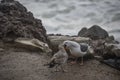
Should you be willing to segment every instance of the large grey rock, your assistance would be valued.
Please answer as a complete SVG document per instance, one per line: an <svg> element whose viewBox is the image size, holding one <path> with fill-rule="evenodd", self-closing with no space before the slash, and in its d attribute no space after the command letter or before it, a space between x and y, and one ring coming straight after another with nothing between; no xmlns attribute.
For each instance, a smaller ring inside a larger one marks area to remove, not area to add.
<svg viewBox="0 0 120 80"><path fill-rule="evenodd" d="M85 27L81 29L78 34L79 36L83 37L85 33L86 33L88 29Z"/></svg>
<svg viewBox="0 0 120 80"><path fill-rule="evenodd" d="M93 25L92 27L87 30L84 28L79 32L78 36L87 37L88 37L94 40L99 39L104 39L108 37L109 36L106 30L102 29L101 27L97 25Z"/></svg>
<svg viewBox="0 0 120 80"><path fill-rule="evenodd" d="M17 1L11 0L2 0L0 4L0 39L7 42L9 41L13 41L17 38L19 37L26 38L35 38L40 40L44 42L48 42L47 36L46 35L46 31L43 25L42 24L41 20L34 18L32 13L27 11L27 9L21 4Z"/></svg>

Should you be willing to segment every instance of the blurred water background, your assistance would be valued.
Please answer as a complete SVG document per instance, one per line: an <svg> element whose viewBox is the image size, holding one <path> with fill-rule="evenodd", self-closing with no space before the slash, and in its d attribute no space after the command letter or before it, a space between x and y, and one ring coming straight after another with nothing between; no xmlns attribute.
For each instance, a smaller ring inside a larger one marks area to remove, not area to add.
<svg viewBox="0 0 120 80"><path fill-rule="evenodd" d="M109 35L114 35L116 39L120 41L120 0L17 0L20 1L26 8L33 13L35 17L42 20L43 25L46 29L48 34L53 33L57 34L58 33L66 35L77 35L78 31L80 31L80 29L84 27L88 27L88 28L95 24L100 26L104 29L108 31L111 34Z"/></svg>

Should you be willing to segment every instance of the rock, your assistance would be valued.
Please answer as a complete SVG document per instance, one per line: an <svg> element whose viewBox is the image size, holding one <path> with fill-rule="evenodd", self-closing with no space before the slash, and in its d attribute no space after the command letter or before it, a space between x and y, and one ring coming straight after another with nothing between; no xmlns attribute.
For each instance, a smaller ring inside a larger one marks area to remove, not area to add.
<svg viewBox="0 0 120 80"><path fill-rule="evenodd" d="M114 36L110 36L106 38L105 41L105 42L110 43L118 44L118 41L115 40Z"/></svg>
<svg viewBox="0 0 120 80"><path fill-rule="evenodd" d="M1 11L0 13L0 17L4 16L4 15Z"/></svg>
<svg viewBox="0 0 120 80"><path fill-rule="evenodd" d="M96 40L98 41L94 41L94 44L92 41L92 43L94 47L94 52L95 50L94 56L100 56L104 58L102 59L112 59L113 58L120 57L120 44L112 43L108 43L104 41L106 40Z"/></svg>
<svg viewBox="0 0 120 80"><path fill-rule="evenodd" d="M66 36L62 35L64 36L48 36L49 41L50 39L51 45L51 49L52 49L54 53L58 51L58 45L62 43L63 41L68 40L77 41L75 42L82 43L80 42L90 43L91 39L86 37L81 37L75 36L77 37L73 36Z"/></svg>
<svg viewBox="0 0 120 80"><path fill-rule="evenodd" d="M88 29L85 27L83 28L79 31L78 36L79 36L83 37L85 33L86 33Z"/></svg>
<svg viewBox="0 0 120 80"><path fill-rule="evenodd" d="M5 50L2 48L0 48L0 52L3 52Z"/></svg>
<svg viewBox="0 0 120 80"><path fill-rule="evenodd" d="M112 53L113 51L113 55L114 54L118 57L120 57L120 44L106 44L108 43L104 44L108 47L111 47L110 51L111 50Z"/></svg>
<svg viewBox="0 0 120 80"><path fill-rule="evenodd" d="M115 40L114 36L109 36L110 41L111 40Z"/></svg>
<svg viewBox="0 0 120 80"><path fill-rule="evenodd" d="M38 50L37 49L40 51L42 51L48 53L52 52L53 51L49 48L48 44L41 41L38 41L40 40L33 38L35 39L23 38L18 38L15 40L15 44L18 45L16 47L28 49L27 50L34 49Z"/></svg>
<svg viewBox="0 0 120 80"><path fill-rule="evenodd" d="M92 27L87 30L84 28L79 32L78 36L87 37L88 37L94 40L100 39L104 39L108 37L108 35L107 31L106 31L99 26L97 25L93 25Z"/></svg>
<svg viewBox="0 0 120 80"><path fill-rule="evenodd" d="M117 57L120 57L120 48L118 49L114 49L112 50Z"/></svg>
<svg viewBox="0 0 120 80"><path fill-rule="evenodd" d="M15 0L1 0L1 3L9 2L13 2Z"/></svg>
<svg viewBox="0 0 120 80"><path fill-rule="evenodd" d="M5 42L11 42L20 37L25 38L35 38L40 40L44 42L48 42L49 40L47 38L46 31L43 25L42 24L41 20L34 18L32 13L27 11L27 9L21 4L17 1L11 0L2 0L0 4L0 39L4 41Z"/></svg>
<svg viewBox="0 0 120 80"><path fill-rule="evenodd" d="M99 61L100 61L104 60L102 56L94 56L95 59Z"/></svg>

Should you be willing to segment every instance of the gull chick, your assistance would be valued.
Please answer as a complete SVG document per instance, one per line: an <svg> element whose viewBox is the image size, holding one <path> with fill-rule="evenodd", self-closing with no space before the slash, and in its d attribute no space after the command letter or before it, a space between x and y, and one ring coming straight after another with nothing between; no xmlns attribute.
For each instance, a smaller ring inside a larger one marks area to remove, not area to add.
<svg viewBox="0 0 120 80"><path fill-rule="evenodd" d="M68 55L65 50L63 46L64 45L59 45L59 51L53 55L53 56L50 61L49 66L49 68L56 67L56 71L58 71L58 70L59 65L61 69L64 73L65 71L63 68L64 64L67 62L68 56Z"/></svg>

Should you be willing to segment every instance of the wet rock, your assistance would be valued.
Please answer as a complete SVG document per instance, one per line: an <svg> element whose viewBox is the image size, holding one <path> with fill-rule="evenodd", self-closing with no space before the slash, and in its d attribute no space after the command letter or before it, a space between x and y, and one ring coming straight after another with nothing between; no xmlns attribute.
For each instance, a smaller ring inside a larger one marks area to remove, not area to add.
<svg viewBox="0 0 120 80"><path fill-rule="evenodd" d="M79 32L78 36L87 37L88 37L94 40L100 39L104 39L108 37L108 35L107 31L106 31L99 26L97 25L93 25L92 27L88 29L88 30L84 28Z"/></svg>
<svg viewBox="0 0 120 80"><path fill-rule="evenodd" d="M15 39L19 37L26 38L35 38L40 40L44 42L48 42L49 40L47 38L46 31L43 25L42 24L41 20L34 18L32 13L27 11L27 9L21 4L17 1L11 0L2 0L0 4L0 39L6 42L10 42L15 40Z"/></svg>

